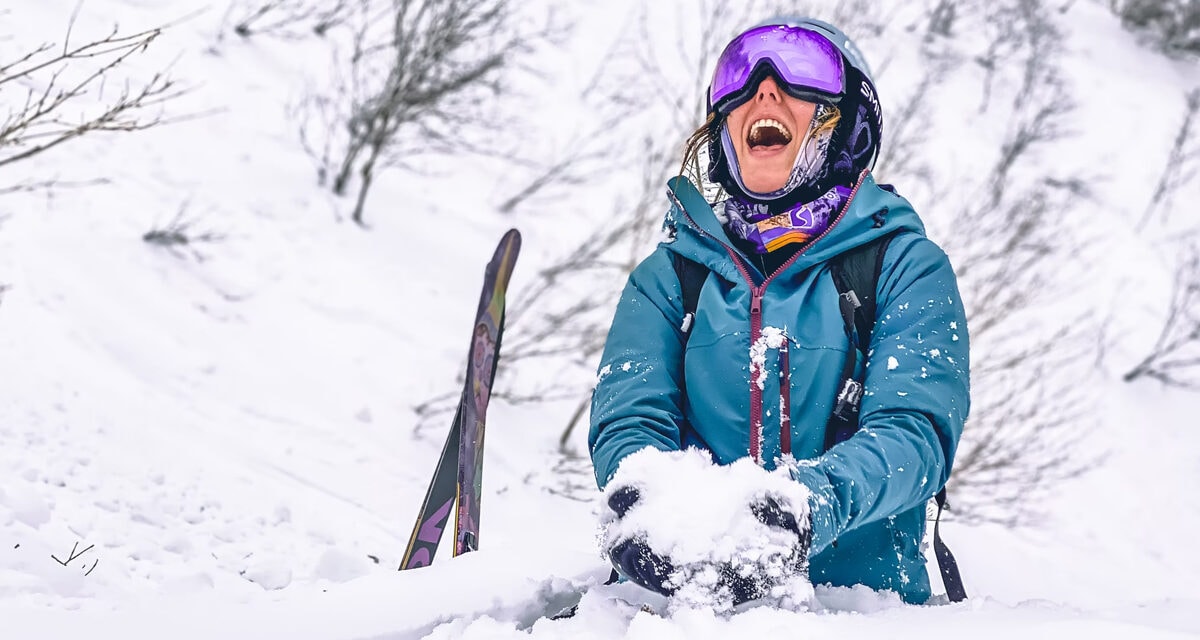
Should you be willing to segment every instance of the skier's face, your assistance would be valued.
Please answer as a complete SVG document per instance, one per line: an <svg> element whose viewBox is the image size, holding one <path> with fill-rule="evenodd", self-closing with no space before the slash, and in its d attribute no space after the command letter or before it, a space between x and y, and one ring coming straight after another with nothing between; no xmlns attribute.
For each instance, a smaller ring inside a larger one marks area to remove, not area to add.
<svg viewBox="0 0 1200 640"><path fill-rule="evenodd" d="M773 77L767 76L759 85L757 91L751 99L731 111L726 122L737 156L742 182L748 190L759 193L768 193L781 189L787 184L796 158L804 142L816 109L816 104L795 98L783 92Z"/></svg>

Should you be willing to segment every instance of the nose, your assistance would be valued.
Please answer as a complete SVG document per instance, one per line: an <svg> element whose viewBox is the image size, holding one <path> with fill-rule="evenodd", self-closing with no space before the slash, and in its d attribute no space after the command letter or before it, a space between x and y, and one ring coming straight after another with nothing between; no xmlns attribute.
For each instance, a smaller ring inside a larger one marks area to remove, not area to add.
<svg viewBox="0 0 1200 640"><path fill-rule="evenodd" d="M758 87L755 100L761 102L770 100L777 102L781 102L781 91L776 81L772 76L769 75L761 81Z"/></svg>

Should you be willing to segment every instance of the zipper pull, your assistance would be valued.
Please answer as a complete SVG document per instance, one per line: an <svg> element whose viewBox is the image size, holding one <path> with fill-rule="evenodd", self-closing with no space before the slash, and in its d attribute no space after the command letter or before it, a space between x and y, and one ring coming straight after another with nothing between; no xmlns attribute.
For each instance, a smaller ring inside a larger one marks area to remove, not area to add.
<svg viewBox="0 0 1200 640"><path fill-rule="evenodd" d="M752 289L752 296L750 310L751 315L756 315L761 314L761 306L763 293L762 289L756 287Z"/></svg>

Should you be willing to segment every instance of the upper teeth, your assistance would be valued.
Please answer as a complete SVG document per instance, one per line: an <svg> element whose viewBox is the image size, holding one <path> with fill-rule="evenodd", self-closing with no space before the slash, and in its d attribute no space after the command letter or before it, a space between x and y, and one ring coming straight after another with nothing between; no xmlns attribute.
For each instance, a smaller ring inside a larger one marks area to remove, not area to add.
<svg viewBox="0 0 1200 640"><path fill-rule="evenodd" d="M784 133L784 135L790 139L792 137L790 132L782 123L770 118L757 121L752 125L750 133L753 136L759 129L767 127L774 127Z"/></svg>

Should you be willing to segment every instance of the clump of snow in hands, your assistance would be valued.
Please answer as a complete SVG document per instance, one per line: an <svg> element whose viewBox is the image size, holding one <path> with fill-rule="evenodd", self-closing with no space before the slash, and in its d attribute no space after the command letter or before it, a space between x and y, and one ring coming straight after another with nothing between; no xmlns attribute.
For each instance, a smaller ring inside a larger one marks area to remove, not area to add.
<svg viewBox="0 0 1200 640"><path fill-rule="evenodd" d="M601 523L601 545L605 550L628 538L643 538L652 550L670 560L675 569L668 584L679 589L669 602L670 609L699 608L727 611L733 606L729 592L719 584L719 567L729 567L741 575L758 574L782 579L767 598L774 605L792 609L806 609L814 591L807 579L790 577L796 534L761 523L752 512L749 505L771 496L802 523L808 523L809 489L794 481L785 470L768 471L745 458L726 466L715 465L708 453L694 448L679 452L663 452L648 447L625 458L606 490L606 497L622 487L635 486L641 497L622 519L607 509Z"/></svg>

